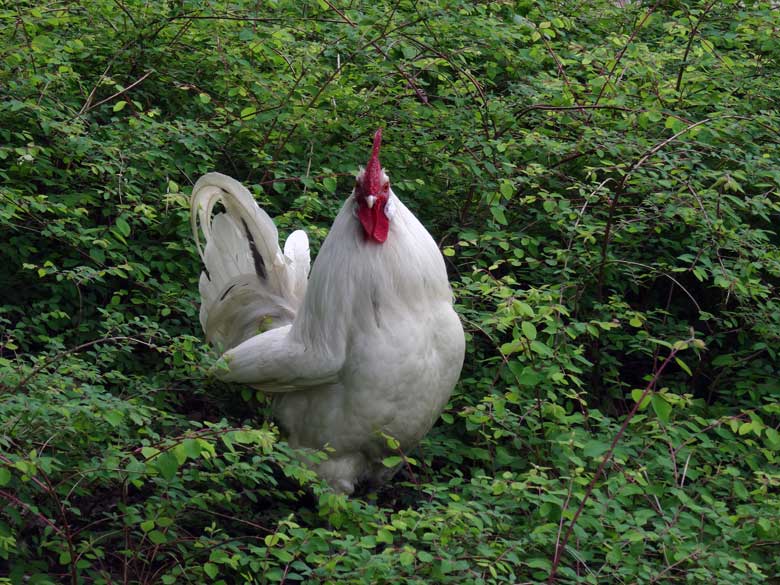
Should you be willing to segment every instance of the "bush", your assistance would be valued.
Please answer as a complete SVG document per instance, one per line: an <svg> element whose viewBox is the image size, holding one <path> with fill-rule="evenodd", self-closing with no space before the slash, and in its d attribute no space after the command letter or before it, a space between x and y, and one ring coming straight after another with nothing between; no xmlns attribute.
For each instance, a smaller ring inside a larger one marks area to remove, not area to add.
<svg viewBox="0 0 780 585"><path fill-rule="evenodd" d="M780 333L780 192L778 16L771 2L496 2L434 1L378 3L220 2L97 1L46 5L23 1L0 11L3 21L0 121L0 283L0 583L366 583L671 582L764 583L780 578L775 550L780 537L780 378L776 364ZM442 244L469 343L462 379L440 423L414 453L398 455L406 471L378 492L349 500L326 491L271 423L264 396L207 377L215 357L203 343L197 317L199 261L189 232L188 193L197 176L216 169L247 183L284 233L304 226L317 249L365 157L372 130L386 127L383 157L395 189Z"/></svg>

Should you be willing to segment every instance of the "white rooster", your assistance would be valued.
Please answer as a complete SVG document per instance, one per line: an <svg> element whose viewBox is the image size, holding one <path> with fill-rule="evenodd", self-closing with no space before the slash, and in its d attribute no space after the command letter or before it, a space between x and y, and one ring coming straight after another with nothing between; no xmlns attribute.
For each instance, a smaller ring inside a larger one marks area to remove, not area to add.
<svg viewBox="0 0 780 585"><path fill-rule="evenodd" d="M201 324L208 340L222 348L225 366L217 375L225 381L248 384L273 395L273 410L293 447L330 448L330 457L315 468L334 490L350 494L359 480L378 484L393 474L381 462L391 453L386 436L396 439L405 453L423 438L444 408L459 377L464 355L464 332L454 308L442 254L426 229L396 196L379 161L381 129L375 134L370 161L358 174L353 192L336 218L309 273L308 237L302 230L292 233L280 251L276 226L240 183L222 174L209 173L195 183L191 201L193 231L205 268L200 278ZM213 207L220 200L226 212L212 217ZM206 240L205 249L199 241L198 223Z"/></svg>

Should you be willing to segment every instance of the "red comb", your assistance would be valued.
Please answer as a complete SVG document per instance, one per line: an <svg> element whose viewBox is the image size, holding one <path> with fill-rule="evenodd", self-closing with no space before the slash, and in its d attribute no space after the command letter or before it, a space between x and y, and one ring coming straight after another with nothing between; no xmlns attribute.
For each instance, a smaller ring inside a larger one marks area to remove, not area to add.
<svg viewBox="0 0 780 585"><path fill-rule="evenodd" d="M374 136L371 156L365 170L365 186L367 195L376 195L380 191L381 173L381 165L379 159L379 151L381 146L382 132L382 128L378 128Z"/></svg>

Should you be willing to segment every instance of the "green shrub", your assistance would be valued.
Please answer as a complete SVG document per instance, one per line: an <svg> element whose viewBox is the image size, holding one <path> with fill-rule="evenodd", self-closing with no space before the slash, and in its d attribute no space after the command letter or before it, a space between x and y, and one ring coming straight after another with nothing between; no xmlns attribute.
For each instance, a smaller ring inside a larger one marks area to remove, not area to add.
<svg viewBox="0 0 780 585"><path fill-rule="evenodd" d="M780 333L780 166L780 47L778 14L770 2L552 2L547 0L344 3L97 0L87 3L43 4L23 1L1 9L0 214L0 583L663 583L672 582L762 583L780 580L776 550L780 539L780 378L776 364ZM441 242L469 342L462 380L438 426L414 453L397 453L404 472L378 492L350 499L328 493L272 425L263 395L208 378L215 357L203 343L197 319L199 262L189 231L188 194L198 175L218 169L249 185L284 233L303 226L317 249L367 153L369 136L378 125L386 127L383 157L395 189Z"/></svg>

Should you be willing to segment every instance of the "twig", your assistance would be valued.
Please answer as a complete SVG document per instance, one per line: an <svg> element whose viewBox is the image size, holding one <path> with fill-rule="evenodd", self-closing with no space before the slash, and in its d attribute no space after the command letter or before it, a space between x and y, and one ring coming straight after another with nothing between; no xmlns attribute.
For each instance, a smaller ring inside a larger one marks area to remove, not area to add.
<svg viewBox="0 0 780 585"><path fill-rule="evenodd" d="M558 72L573 98L578 109L584 114L585 110L579 105L580 99L570 82L563 65L549 42L545 37L543 33L540 33L540 37L544 44L548 52L554 61Z"/></svg>
<svg viewBox="0 0 780 585"><path fill-rule="evenodd" d="M647 151L640 159L631 165L621 182L621 186L625 188L628 178L650 158L664 147L692 129L699 126L713 121L713 118L707 118L690 124L670 137L660 142ZM727 115L719 118L724 119L740 117L735 115Z"/></svg>
<svg viewBox="0 0 780 585"><path fill-rule="evenodd" d="M382 48L376 39L369 42L382 56L390 62L393 67L406 81L410 88L414 91L417 96L419 101L425 105L429 105L429 101L427 96L414 82L413 78L392 60ZM348 17L343 11L338 8L329 0L323 1L348 24L354 28L357 28L357 24ZM383 38L387 30L386 26L379 38Z"/></svg>
<svg viewBox="0 0 780 585"><path fill-rule="evenodd" d="M699 312L702 313L702 310L695 298L679 281L666 272L659 271L661 275L666 277L679 287L690 299ZM658 270L652 266L641 263L617 259L612 261L613 262L622 264L638 266L653 271Z"/></svg>
<svg viewBox="0 0 780 585"><path fill-rule="evenodd" d="M39 520L49 526L61 537L65 537L65 535L61 529L51 520L39 512L33 511L29 505L7 492L0 490L0 497L6 499L17 506L25 510L34 516Z"/></svg>
<svg viewBox="0 0 780 585"><path fill-rule="evenodd" d="M605 270L607 262L607 252L617 204L621 196L625 191L628 180L647 160L667 145L674 141L682 135L699 126L713 121L713 118L707 118L691 124L655 145L644 153L641 157L630 166L615 190L615 193L610 203L607 220L605 226L601 249L601 259L598 271L597 286L597 296L599 300L603 299L603 290ZM717 119L739 118L743 117L736 115L726 115Z"/></svg>
<svg viewBox="0 0 780 585"><path fill-rule="evenodd" d="M586 503L591 495L596 483L601 476L607 464L611 459L618 443L627 429L628 425L635 415L649 393L652 391L666 367L681 349L673 347L670 353L654 374L641 395L636 401L632 409L626 417L610 445L587 488L583 497L568 527L564 537L556 546L549 577L547 582L551 584L555 582L558 567L560 563L562 553L567 545L577 521L583 510Z"/></svg>
<svg viewBox="0 0 780 585"><path fill-rule="evenodd" d="M561 536L563 532L563 528L565 520L565 516L562 512L567 509L573 492L573 484L574 482L572 478L569 485L569 488L566 499L562 508L561 516L559 521L559 525L556 537L556 542L555 546L557 551L561 541Z"/></svg>
<svg viewBox="0 0 780 585"><path fill-rule="evenodd" d="M127 341L143 345L154 350L158 346L136 338L125 336L112 336L90 341L70 349L64 350L49 358L37 366L17 384L17 388L22 388L35 376L42 370L67 355L78 352L100 343L105 343L119 341Z"/></svg>
<svg viewBox="0 0 780 585"><path fill-rule="evenodd" d="M687 473L689 464L692 454L693 453L689 453L685 463L680 481L680 488L683 488Z"/></svg>
<svg viewBox="0 0 780 585"><path fill-rule="evenodd" d="M556 111L584 110L591 109L589 110L602 109L624 111L634 113L638 111L643 111L635 108L613 105L596 105L598 104L588 105L562 106L556 106L544 104L533 104L522 109L517 115L521 116L529 111L535 110Z"/></svg>
<svg viewBox="0 0 780 585"><path fill-rule="evenodd" d="M584 202L577 216L574 226L573 225L571 236L567 245L566 256L561 273L565 277L571 252L576 235L576 231L589 204L589 199L604 187L606 183L613 180L610 176L601 182L588 196L584 198ZM559 298L559 304L563 303L564 288L562 289Z"/></svg>
<svg viewBox="0 0 780 585"><path fill-rule="evenodd" d="M650 583L655 583L662 577L674 568L678 566L688 560L697 558L700 553L701 555L702 550L696 550L675 562L669 565L655 576L651 578Z"/></svg>
<svg viewBox="0 0 780 585"><path fill-rule="evenodd" d="M16 22L16 28L22 27L21 28L30 56L30 62L32 66L33 72L37 73L37 68L35 63L34 52L32 45L32 40L27 30L25 22L22 15L21 9L19 5L16 6L18 16Z"/></svg>
<svg viewBox="0 0 780 585"><path fill-rule="evenodd" d="M114 0L114 4L120 8L129 19L133 26L137 29L138 25L133 16L121 0Z"/></svg>
<svg viewBox="0 0 780 585"><path fill-rule="evenodd" d="M624 46L617 54L615 61L608 74L607 78L601 88L597 97L594 102L594 106L598 104L611 80L614 73L626 52L626 51L637 35L639 31L644 25L660 3L661 0L657 0L655 4L648 10L637 26L635 26L629 38Z"/></svg>
<svg viewBox="0 0 780 585"><path fill-rule="evenodd" d="M98 102L93 105L89 105L89 98L78 114L80 115L100 106L101 105L112 100L117 97L129 91L141 83L154 72L154 70L150 70L130 85L108 97ZM91 93L89 97L93 97Z"/></svg>
<svg viewBox="0 0 780 585"><path fill-rule="evenodd" d="M706 16L709 11L713 6L717 0L711 0L709 4L705 7L695 25L692 27L686 48L678 72L675 88L675 90L678 94L678 105L682 99L681 85L689 54L698 31Z"/></svg>

